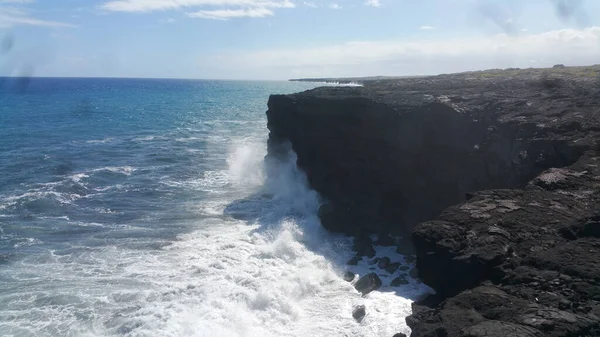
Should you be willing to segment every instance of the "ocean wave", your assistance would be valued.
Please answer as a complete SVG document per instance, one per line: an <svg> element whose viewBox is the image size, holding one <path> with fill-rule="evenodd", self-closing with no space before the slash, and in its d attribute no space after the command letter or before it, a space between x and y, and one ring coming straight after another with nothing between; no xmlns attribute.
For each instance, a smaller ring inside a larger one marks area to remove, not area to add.
<svg viewBox="0 0 600 337"><path fill-rule="evenodd" d="M115 140L115 138L113 137L107 137L107 138L95 140L89 140L85 141L85 143L94 144L102 144L109 143Z"/></svg>
<svg viewBox="0 0 600 337"><path fill-rule="evenodd" d="M130 166L108 166L106 167L105 167L94 169L90 172L109 172L122 174L128 176L130 175L137 170L137 168Z"/></svg>

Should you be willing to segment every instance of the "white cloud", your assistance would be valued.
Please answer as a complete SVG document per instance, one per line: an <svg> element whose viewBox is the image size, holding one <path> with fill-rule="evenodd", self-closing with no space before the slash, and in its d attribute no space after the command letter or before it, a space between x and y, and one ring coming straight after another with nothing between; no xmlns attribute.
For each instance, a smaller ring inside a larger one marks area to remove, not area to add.
<svg viewBox="0 0 600 337"><path fill-rule="evenodd" d="M233 18L249 17L252 18L260 18L274 15L274 9L285 8L294 8L295 4L289 0L111 0L101 5L101 8L109 11L126 12L145 12L186 9L199 9L196 11L186 13L187 17L196 18L226 20Z"/></svg>
<svg viewBox="0 0 600 337"><path fill-rule="evenodd" d="M596 63L600 60L600 27L590 27L585 29L567 29L551 31L539 34L521 35L511 35L505 34L466 38L417 40L357 41L315 48L280 49L245 53L238 51L202 59L202 63L221 73L223 77L238 77L243 74L250 78L322 77L347 76L404 75L432 74L490 68L529 67L534 60L537 66L551 66L557 62L572 65Z"/></svg>
<svg viewBox="0 0 600 337"><path fill-rule="evenodd" d="M161 19L160 18L159 23L174 23L176 20L170 17L168 17L166 18Z"/></svg>
<svg viewBox="0 0 600 337"><path fill-rule="evenodd" d="M0 28L5 28L20 25L45 26L48 27L74 27L76 26L67 23L52 21L38 19L32 16L26 11L22 9L14 7L8 7L0 6ZM10 2L15 3L25 3L31 1L21 0L2 0L0 3L6 3Z"/></svg>
<svg viewBox="0 0 600 337"><path fill-rule="evenodd" d="M227 20L233 18L239 18L243 17L258 18L269 16L271 16L274 14L272 10L265 8L253 8L251 9L243 9L233 10L229 9L225 10L207 10L199 11L191 13L186 13L187 16L195 18L213 19L220 20Z"/></svg>
<svg viewBox="0 0 600 337"><path fill-rule="evenodd" d="M335 10L343 8L338 4L336 3L331 3L329 6L330 9L334 9Z"/></svg>
<svg viewBox="0 0 600 337"><path fill-rule="evenodd" d="M150 1L146 0L115 0L104 3L101 8L111 11L130 12L146 12L164 10L172 10L186 8L209 6L229 7L262 8L292 8L296 6L289 0L154 0Z"/></svg>
<svg viewBox="0 0 600 337"><path fill-rule="evenodd" d="M435 28L435 27L427 25L425 25L418 28L421 30L434 30Z"/></svg>
<svg viewBox="0 0 600 337"><path fill-rule="evenodd" d="M375 7L381 7L381 4L380 0L367 0L365 3L365 5Z"/></svg>

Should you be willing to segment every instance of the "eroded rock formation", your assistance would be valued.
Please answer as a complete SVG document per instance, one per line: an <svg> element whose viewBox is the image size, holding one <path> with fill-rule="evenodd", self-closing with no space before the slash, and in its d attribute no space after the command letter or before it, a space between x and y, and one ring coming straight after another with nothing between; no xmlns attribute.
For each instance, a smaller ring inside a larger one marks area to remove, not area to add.
<svg viewBox="0 0 600 337"><path fill-rule="evenodd" d="M320 88L299 94L270 97L268 116L270 134L269 154L275 156L284 144L290 143L298 158L297 164L305 171L311 184L328 201L319 212L323 225L328 229L355 235L359 243L366 233L412 234L420 278L437 291L438 295L416 304L407 322L413 330L412 336L600 336L600 146L600 86L596 78L566 69L557 74L549 70L529 71L509 77L484 73L449 75L435 77L369 82L362 88Z"/></svg>

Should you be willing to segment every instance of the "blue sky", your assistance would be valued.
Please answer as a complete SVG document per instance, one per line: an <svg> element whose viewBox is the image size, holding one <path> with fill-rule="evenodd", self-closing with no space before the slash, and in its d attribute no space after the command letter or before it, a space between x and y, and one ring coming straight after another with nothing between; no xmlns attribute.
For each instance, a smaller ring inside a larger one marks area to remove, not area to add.
<svg viewBox="0 0 600 337"><path fill-rule="evenodd" d="M433 74L490 68L551 66L556 63L575 65L600 63L600 0L258 0L0 0L0 75L203 78L248 79L281 79L305 77Z"/></svg>

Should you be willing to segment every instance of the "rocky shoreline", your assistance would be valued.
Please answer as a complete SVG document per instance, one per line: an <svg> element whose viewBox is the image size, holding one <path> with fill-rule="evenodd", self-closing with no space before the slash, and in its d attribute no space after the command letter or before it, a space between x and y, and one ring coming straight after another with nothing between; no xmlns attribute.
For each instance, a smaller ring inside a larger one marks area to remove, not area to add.
<svg viewBox="0 0 600 337"><path fill-rule="evenodd" d="M452 336L600 336L600 167L600 84L597 66L553 69L491 71L418 78L366 81L364 87L325 87L291 95L270 96L268 109L269 156L278 156L291 147L297 154L297 165L306 172L309 182L327 202L318 210L322 223L328 230L354 235L357 256L372 255L371 234L378 234L383 243L391 238L403 238L398 249L415 252L419 278L438 293L413 305L413 314L406 319L414 337Z"/></svg>

